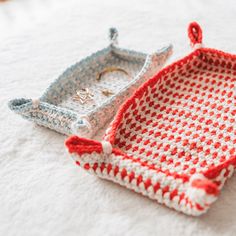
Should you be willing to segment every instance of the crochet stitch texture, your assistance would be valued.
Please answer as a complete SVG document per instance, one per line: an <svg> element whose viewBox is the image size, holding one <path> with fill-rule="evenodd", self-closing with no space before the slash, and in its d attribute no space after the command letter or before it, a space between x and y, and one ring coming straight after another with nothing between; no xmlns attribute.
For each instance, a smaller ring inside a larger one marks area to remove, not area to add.
<svg viewBox="0 0 236 236"><path fill-rule="evenodd" d="M121 107L107 131L102 142L81 138L74 135L66 141L66 145L77 164L89 172L117 183L164 204L169 207L189 215L197 216L205 213L216 199L226 180L233 174L236 163L236 124L235 120L236 110L236 55L225 53L221 51L202 47L202 31L198 23L194 22L189 25L188 32L194 51L189 55L165 68L139 88L132 97L127 100Z"/></svg>
<svg viewBox="0 0 236 236"><path fill-rule="evenodd" d="M46 127L67 135L75 134L87 137L91 137L111 119L112 119L115 113L124 100L132 94L136 88L156 73L163 65L172 52L172 46L166 47L152 54L148 54L120 48L117 45L118 32L115 28L111 28L109 37L110 39L110 45L86 58L67 69L56 81L52 83L43 95L38 99L14 99L9 102L9 108L24 118ZM73 100L73 96L76 94L77 90L85 89L87 88L93 92L94 99L88 103L82 104ZM105 69L112 67L121 68L129 73L130 78L123 74L118 72L111 73L106 75L99 81L96 79L97 75ZM111 91L111 96L105 96L100 92L104 90Z"/></svg>

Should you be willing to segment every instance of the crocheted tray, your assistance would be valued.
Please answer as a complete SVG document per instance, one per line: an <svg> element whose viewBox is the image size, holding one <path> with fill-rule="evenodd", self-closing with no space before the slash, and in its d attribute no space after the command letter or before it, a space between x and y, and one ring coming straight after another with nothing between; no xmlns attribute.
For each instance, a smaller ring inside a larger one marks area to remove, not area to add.
<svg viewBox="0 0 236 236"><path fill-rule="evenodd" d="M13 100L9 102L10 109L27 119L35 122L40 125L50 128L64 134L75 134L90 137L108 121L113 117L117 108L137 87L160 69L170 55L172 50L171 46L162 49L150 55L117 47L117 39L118 33L116 29L110 28L110 46L102 50L95 53L69 68L52 84L40 98L35 100L22 98Z"/></svg>
<svg viewBox="0 0 236 236"><path fill-rule="evenodd" d="M205 212L216 199L227 178L231 176L236 165L236 124L235 120L236 110L236 56L216 50L202 47L202 31L197 23L191 23L189 27L189 37L195 49L191 54L176 62L164 69L138 89L134 95L126 101L119 111L107 132L102 142L85 139L74 136L66 140L66 145L78 165L102 178L108 179L151 198L172 208L190 215L200 215Z"/></svg>

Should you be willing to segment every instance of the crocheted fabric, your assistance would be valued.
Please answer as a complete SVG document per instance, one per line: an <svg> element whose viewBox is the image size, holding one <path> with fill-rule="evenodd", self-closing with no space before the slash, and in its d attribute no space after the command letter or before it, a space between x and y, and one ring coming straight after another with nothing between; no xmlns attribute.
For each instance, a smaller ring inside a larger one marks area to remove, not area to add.
<svg viewBox="0 0 236 236"><path fill-rule="evenodd" d="M172 50L171 46L162 49L150 55L117 47L117 39L118 33L116 29L110 28L110 46L102 50L95 53L69 68L54 82L40 98L35 100L22 98L13 100L9 102L10 109L25 118L35 122L40 125L50 128L64 134L78 134L86 137L90 137L107 122L112 119L117 109L126 98L142 83L148 79L160 69L170 55ZM93 99L83 104L73 99L77 91L85 88L89 89L93 95ZM105 69L114 68L120 68L130 75L116 71L104 74L99 81L96 76Z"/></svg>
<svg viewBox="0 0 236 236"><path fill-rule="evenodd" d="M200 26L196 23L191 23L189 27L189 35L192 44L196 49L189 55L167 67L139 88L133 96L125 102L119 111L107 132L102 142L85 139L74 136L66 140L66 146L78 165L88 171L101 177L120 184L179 211L195 216L203 214L217 198L220 190L226 181L232 174L236 165L236 124L235 120L236 110L236 56L216 50L202 47L202 32Z"/></svg>

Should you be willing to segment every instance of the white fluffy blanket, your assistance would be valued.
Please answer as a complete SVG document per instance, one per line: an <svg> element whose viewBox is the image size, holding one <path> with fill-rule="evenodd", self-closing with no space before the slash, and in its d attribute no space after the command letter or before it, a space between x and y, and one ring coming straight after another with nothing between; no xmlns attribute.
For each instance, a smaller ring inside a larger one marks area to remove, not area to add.
<svg viewBox="0 0 236 236"><path fill-rule="evenodd" d="M190 52L189 42L186 34L188 22L195 20L202 25L205 45L226 51L236 53L235 41L236 31L236 7L235 0L228 1L206 0L161 1L153 0L138 1L134 0L109 0L99 1L83 0L79 1L73 0L62 1L17 0L0 4L0 146L0 235L5 236L12 235L31 236L44 235L180 235L236 235L236 176L228 181L220 197L207 214L199 218L189 217L169 209L135 193L111 183L99 179L76 167L68 155L63 144L66 137L26 121L9 111L7 105L8 100L15 97L24 97L28 98L40 96L47 86L53 80L68 66L81 59L85 56L107 45L107 29L111 26L116 26L119 30L119 40L121 46L150 52L170 42L174 44L174 54L171 61L181 57Z"/></svg>

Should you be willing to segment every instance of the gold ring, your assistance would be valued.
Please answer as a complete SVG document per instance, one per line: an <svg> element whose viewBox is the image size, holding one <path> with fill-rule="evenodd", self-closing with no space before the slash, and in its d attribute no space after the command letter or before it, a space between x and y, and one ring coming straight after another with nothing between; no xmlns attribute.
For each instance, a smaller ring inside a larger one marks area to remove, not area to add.
<svg viewBox="0 0 236 236"><path fill-rule="evenodd" d="M121 72L128 76L130 78L131 78L130 74L125 70L121 68L115 67L108 67L110 68L106 68L101 72L97 74L96 80L100 81L102 76L107 73L115 72L116 71Z"/></svg>

